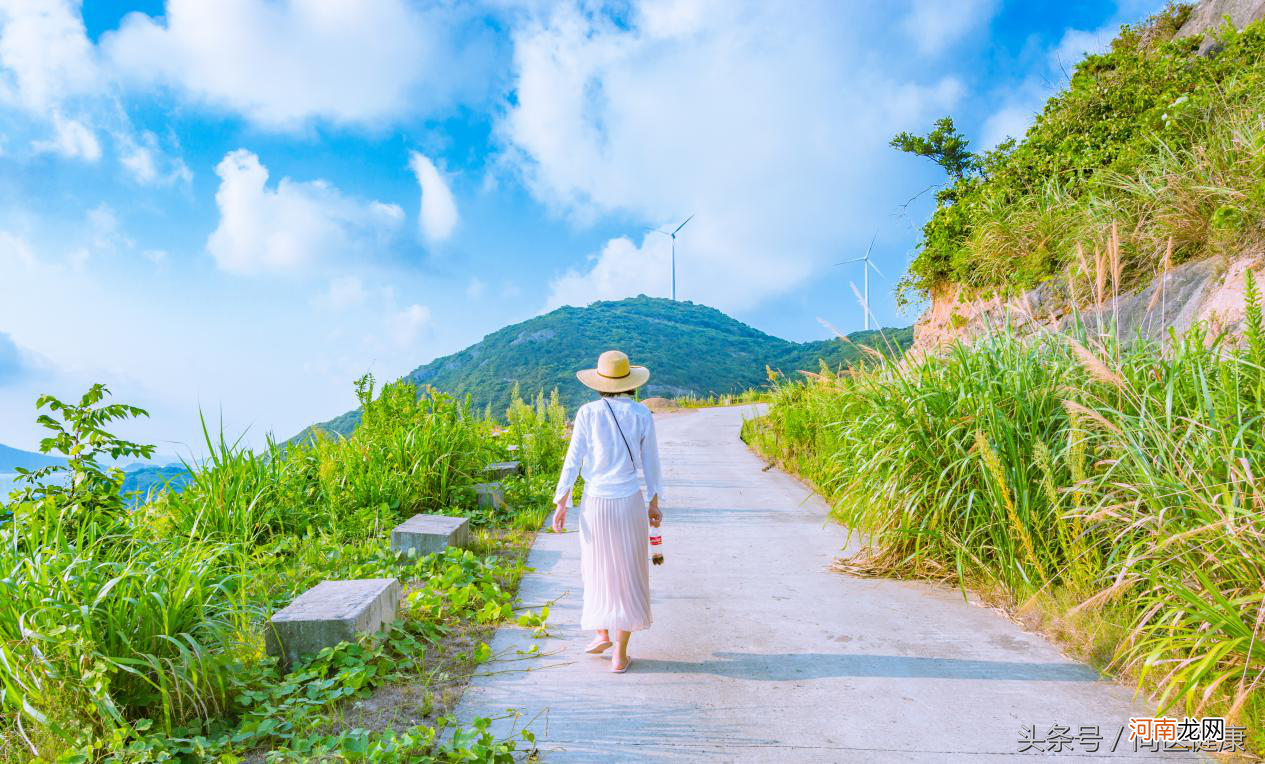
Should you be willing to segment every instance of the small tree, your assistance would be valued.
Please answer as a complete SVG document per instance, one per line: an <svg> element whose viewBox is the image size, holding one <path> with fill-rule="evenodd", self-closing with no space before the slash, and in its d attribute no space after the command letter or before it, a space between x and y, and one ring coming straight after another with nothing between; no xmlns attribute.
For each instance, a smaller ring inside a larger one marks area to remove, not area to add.
<svg viewBox="0 0 1265 764"><path fill-rule="evenodd" d="M924 137L903 131L891 139L890 145L901 151L932 159L945 170L953 181L961 180L979 170L979 157L969 150L969 140L957 130L951 117L946 116L936 121L934 129Z"/></svg>
<svg viewBox="0 0 1265 764"><path fill-rule="evenodd" d="M102 403L110 393L104 384L94 384L76 404L66 403L51 395L42 395L37 400L37 409L49 410L37 416L37 423L54 434L40 441L39 450L43 453L59 453L67 457L67 463L30 470L19 468L19 483L26 486L14 493L18 501L45 500L56 506L65 518L76 521L82 518L94 519L100 514L113 515L124 510L124 497L120 493L125 473L116 467L103 467L99 461L105 457L115 460L125 457L151 458L156 446L134 443L120 438L103 429L111 422L149 415L144 409L126 404Z"/></svg>

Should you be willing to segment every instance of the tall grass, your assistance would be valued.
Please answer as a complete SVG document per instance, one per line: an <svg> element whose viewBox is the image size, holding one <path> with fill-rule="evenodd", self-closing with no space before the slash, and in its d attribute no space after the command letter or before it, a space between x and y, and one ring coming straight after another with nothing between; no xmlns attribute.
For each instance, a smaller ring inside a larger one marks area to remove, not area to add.
<svg viewBox="0 0 1265 764"><path fill-rule="evenodd" d="M672 405L683 408L702 408L767 402L769 398L768 390L752 388L738 393L702 396L694 395L679 396L671 399ZM769 371L771 375L776 375L776 372Z"/></svg>
<svg viewBox="0 0 1265 764"><path fill-rule="evenodd" d="M506 446L493 437L494 423L472 413L467 401L400 383L387 385L376 397L371 377L357 383L365 419L349 438L322 437L282 446L270 441L259 454L206 431L208 459L188 465L193 477L182 492L163 491L134 507L119 494L123 473L98 466L99 456L143 453L144 447L118 440L102 429L109 420L144 412L103 402L105 388L96 388L76 406L42 398L51 411L40 422L55 433L44 445L74 457L67 478L53 469L34 474L0 511L0 574L0 760L23 760L36 754L51 761L59 751L115 752L145 729L188 737L240 714L241 677L261 675L263 623L271 612L317 579L347 574L347 549L361 556L381 547L388 529L415 512L469 514L490 525L514 525L518 510L538 514L549 494L516 487L517 504L491 519L477 514L472 487L488 463L507 456ZM554 404L518 412L516 426L533 434L526 447L534 471L543 474L560 466L565 412ZM390 561L376 556L361 566L373 574Z"/></svg>
<svg viewBox="0 0 1265 764"><path fill-rule="evenodd" d="M1248 327L1242 344L1197 328L1163 346L1081 333L1023 338L1002 326L971 346L958 345L945 354L780 384L768 416L746 427L748 442L814 481L831 499L839 519L867 540L862 553L841 565L862 574L928 577L1007 591L1014 605L1041 602L1068 620L1123 619L1123 627L1111 632L1109 664L1157 692L1161 709L1179 706L1192 713L1214 710L1254 721L1262 719L1261 684L1265 671L1265 483L1265 345L1259 295L1249 275Z"/></svg>
<svg viewBox="0 0 1265 764"><path fill-rule="evenodd" d="M565 457L567 429L566 413L556 390L547 398L541 391L530 404L521 398L519 389L515 387L505 414L505 421L509 424L499 440L507 447L515 446L514 456L520 463L529 478L545 477L551 479L556 478L556 472Z"/></svg>

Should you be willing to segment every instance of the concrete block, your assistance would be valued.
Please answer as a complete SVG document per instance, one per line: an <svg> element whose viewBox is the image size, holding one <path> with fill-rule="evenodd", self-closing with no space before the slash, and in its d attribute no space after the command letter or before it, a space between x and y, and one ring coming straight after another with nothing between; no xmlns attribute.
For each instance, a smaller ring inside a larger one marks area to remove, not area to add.
<svg viewBox="0 0 1265 764"><path fill-rule="evenodd" d="M484 468L483 472L494 480L499 480L514 475L520 474L522 470L520 462L514 460L494 463Z"/></svg>
<svg viewBox="0 0 1265 764"><path fill-rule="evenodd" d="M271 618L265 636L267 652L279 658L282 667L289 667L303 655L315 653L344 641L352 641L358 633L375 633L395 619L403 596L402 586L396 578L324 581L305 592Z"/></svg>
<svg viewBox="0 0 1265 764"><path fill-rule="evenodd" d="M442 553L447 546L466 546L470 539L470 527L467 518L436 515L417 514L392 530L390 541L391 551L406 555L410 553L420 556L431 553Z"/></svg>
<svg viewBox="0 0 1265 764"><path fill-rule="evenodd" d="M500 508L506 505L503 488L500 483L494 482L477 484L474 487L480 507Z"/></svg>

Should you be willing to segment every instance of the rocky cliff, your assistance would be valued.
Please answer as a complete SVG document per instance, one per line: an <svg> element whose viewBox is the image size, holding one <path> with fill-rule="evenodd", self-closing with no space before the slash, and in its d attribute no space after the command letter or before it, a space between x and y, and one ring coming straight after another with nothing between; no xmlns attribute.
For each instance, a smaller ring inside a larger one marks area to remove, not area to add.
<svg viewBox="0 0 1265 764"><path fill-rule="evenodd" d="M914 352L934 351L959 340L967 341L993 327L1010 326L1023 334L1044 329L1066 330L1079 320L1093 332L1117 327L1119 337L1163 340L1170 328L1180 332L1199 322L1206 322L1211 332L1239 330L1244 317L1244 273L1250 268L1259 274L1265 262L1265 252L1257 251L1233 257L1215 257L1177 265L1139 288L1126 288L1113 295L1109 278L1100 299L1093 296L1094 285L1058 277L1014 297L967 297L961 288L944 288L933 295L931 307L920 317L914 328Z"/></svg>
<svg viewBox="0 0 1265 764"><path fill-rule="evenodd" d="M1186 22L1178 29L1178 36L1184 37L1202 34L1206 37L1200 49L1205 51L1215 44L1215 36L1209 33L1218 30L1227 18L1237 27L1241 28L1251 22L1265 17L1265 0L1204 0L1195 6Z"/></svg>

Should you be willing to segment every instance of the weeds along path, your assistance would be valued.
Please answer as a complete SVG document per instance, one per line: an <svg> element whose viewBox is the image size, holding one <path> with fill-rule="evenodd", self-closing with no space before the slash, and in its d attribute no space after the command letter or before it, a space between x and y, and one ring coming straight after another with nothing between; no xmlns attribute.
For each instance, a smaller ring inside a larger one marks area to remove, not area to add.
<svg viewBox="0 0 1265 764"><path fill-rule="evenodd" d="M827 518L825 503L796 480L763 464L737 437L742 420L757 413L747 406L697 410L661 416L657 423L665 471L665 566L651 569L655 626L632 639L633 667L624 675L610 675L607 660L581 652L592 635L578 630L581 589L577 535L540 533L528 562L536 569L520 585L520 603L535 610L551 602L547 637L533 637L530 628L502 627L491 644L497 659L482 667L457 710L461 721L500 716L492 728L501 736L526 727L534 733L545 761L944 762L1018 760L1023 727L1033 727L1041 739L1058 723L1078 737L1082 726L1098 725L1104 739L1097 755L1077 743L1063 753L1081 761L1134 756L1127 729L1129 717L1151 715L1144 703L1133 701L1131 689L1100 679L1092 668L1069 660L1040 636L1026 633L995 611L965 601L958 590L913 583L852 578L827 570L844 546L846 531ZM1126 730L1115 754L1108 753L1121 726ZM1155 759L1179 760L1180 754L1161 754Z"/></svg>

